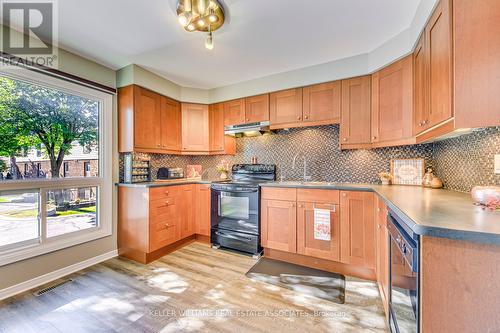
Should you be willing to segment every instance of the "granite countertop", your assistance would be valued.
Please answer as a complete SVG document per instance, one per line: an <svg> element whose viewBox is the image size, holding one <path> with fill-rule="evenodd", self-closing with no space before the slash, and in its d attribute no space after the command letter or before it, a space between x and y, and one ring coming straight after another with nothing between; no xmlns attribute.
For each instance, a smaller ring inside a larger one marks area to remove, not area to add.
<svg viewBox="0 0 500 333"><path fill-rule="evenodd" d="M286 187L370 191L377 193L384 201L390 210L394 212L407 226L417 234L486 243L500 244L500 211L489 211L473 204L470 194L441 189L437 190L415 186L406 186L396 185L386 186L370 184L326 183L313 183L305 184L298 182L273 182L260 185L266 187Z"/></svg>
<svg viewBox="0 0 500 333"><path fill-rule="evenodd" d="M390 210L396 214L415 234L456 239L484 243L500 244L500 211L489 211L473 204L470 194L441 189L437 190L415 186L409 186L393 185L387 186L371 184L311 182L306 183L289 181L281 182L262 183L260 187L281 187L362 191L369 191L374 192L382 198ZM157 187L190 184L210 184L217 180L197 179L185 179L128 184L120 183L116 186L131 187Z"/></svg>

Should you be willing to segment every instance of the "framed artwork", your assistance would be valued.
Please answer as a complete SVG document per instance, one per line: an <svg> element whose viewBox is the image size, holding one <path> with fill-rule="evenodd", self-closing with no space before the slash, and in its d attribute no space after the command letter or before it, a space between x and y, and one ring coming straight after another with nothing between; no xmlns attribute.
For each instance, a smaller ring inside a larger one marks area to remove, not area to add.
<svg viewBox="0 0 500 333"><path fill-rule="evenodd" d="M415 185L422 186L423 177L425 172L425 160L420 158L416 159L391 159L391 168L392 184L399 185Z"/></svg>
<svg viewBox="0 0 500 333"><path fill-rule="evenodd" d="M187 178L201 178L202 170L202 166L200 165L187 165Z"/></svg>

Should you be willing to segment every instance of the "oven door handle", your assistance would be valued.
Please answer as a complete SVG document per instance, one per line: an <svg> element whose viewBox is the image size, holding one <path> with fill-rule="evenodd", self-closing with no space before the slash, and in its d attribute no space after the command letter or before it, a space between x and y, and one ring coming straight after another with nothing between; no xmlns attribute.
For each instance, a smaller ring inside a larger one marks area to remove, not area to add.
<svg viewBox="0 0 500 333"><path fill-rule="evenodd" d="M232 190L212 189L215 191L220 194L223 193L253 193L258 192L258 189L242 190Z"/></svg>
<svg viewBox="0 0 500 333"><path fill-rule="evenodd" d="M238 236L229 235L221 233L218 231L216 231L215 234L221 237L232 239L248 241L250 241L253 239L249 238Z"/></svg>

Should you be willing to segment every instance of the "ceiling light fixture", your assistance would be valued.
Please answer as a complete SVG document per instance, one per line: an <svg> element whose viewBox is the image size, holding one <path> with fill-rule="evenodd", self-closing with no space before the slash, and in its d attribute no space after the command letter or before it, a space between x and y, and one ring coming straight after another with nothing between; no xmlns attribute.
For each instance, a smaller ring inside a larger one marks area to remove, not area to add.
<svg viewBox="0 0 500 333"><path fill-rule="evenodd" d="M192 32L196 31L201 32L208 32L205 42L205 47L210 50L212 50L214 46L213 39L213 32L220 28L224 24L225 18L224 11L220 3L216 0L178 0L177 10L178 20L187 32Z"/></svg>

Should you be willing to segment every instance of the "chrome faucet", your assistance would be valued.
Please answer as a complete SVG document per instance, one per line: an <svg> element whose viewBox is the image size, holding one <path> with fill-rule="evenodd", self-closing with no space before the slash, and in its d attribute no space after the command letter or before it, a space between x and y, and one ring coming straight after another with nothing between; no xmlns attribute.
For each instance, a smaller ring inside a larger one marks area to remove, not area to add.
<svg viewBox="0 0 500 333"><path fill-rule="evenodd" d="M298 153L294 156L292 164L292 169L295 170L296 160L299 155L301 155L303 159L303 180L306 181L310 180L312 176L308 176L307 173L307 159L305 155L306 154L302 154Z"/></svg>

